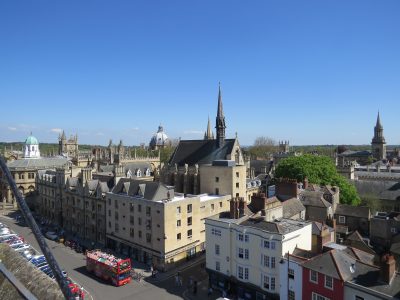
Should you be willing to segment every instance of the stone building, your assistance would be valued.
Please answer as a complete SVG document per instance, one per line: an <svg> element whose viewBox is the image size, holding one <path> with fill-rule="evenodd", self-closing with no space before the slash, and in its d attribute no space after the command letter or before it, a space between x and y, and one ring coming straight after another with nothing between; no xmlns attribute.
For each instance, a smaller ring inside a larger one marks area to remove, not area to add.
<svg viewBox="0 0 400 300"><path fill-rule="evenodd" d="M230 196L221 196L204 194L196 195L186 195L175 192L174 187L157 182L138 181L131 179L121 179L111 192L106 194L107 226L107 246L139 261L154 265L157 269L165 271L193 257L198 253L205 250L205 235L204 218L229 209L229 202Z"/></svg>
<svg viewBox="0 0 400 300"><path fill-rule="evenodd" d="M152 150L156 150L162 148L164 148L172 145L170 140L164 131L163 126L159 125L158 130L152 137L149 144L149 148Z"/></svg>
<svg viewBox="0 0 400 300"><path fill-rule="evenodd" d="M79 153L78 138L77 134L74 136L72 136L68 139L67 140L64 130L61 135L59 137L59 143L58 154L70 157L77 157Z"/></svg>
<svg viewBox="0 0 400 300"><path fill-rule="evenodd" d="M376 120L376 125L374 128L374 136L371 143L373 157L377 160L381 160L386 159L386 142L383 133L383 126L381 125L379 112L378 111L377 122Z"/></svg>
<svg viewBox="0 0 400 300"><path fill-rule="evenodd" d="M52 157L40 157L39 142L34 136L30 135L25 141L24 151L24 157L14 160L8 161L7 165L13 177L18 188L29 204L33 201L36 196L36 172L41 169L56 168L69 164L68 159L60 156ZM8 207L17 207L17 204L5 177L0 168L0 199L3 203L3 208Z"/></svg>
<svg viewBox="0 0 400 300"><path fill-rule="evenodd" d="M169 185L175 186L175 191L187 194L198 194L202 193L223 194L227 194L240 197L246 197L246 175L247 169L238 139L225 139L225 130L226 127L222 101L221 91L219 88L218 99L218 107L216 121L216 139L190 140L181 140L176 148L169 161L162 171L161 177L161 181Z"/></svg>

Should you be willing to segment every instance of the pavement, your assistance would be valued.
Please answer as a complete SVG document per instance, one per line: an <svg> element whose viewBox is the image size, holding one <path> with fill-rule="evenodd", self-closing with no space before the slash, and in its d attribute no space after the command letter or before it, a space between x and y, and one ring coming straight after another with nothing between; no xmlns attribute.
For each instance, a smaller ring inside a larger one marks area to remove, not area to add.
<svg viewBox="0 0 400 300"><path fill-rule="evenodd" d="M79 283L90 294L89 298L98 300L105 299L124 299L133 299L137 300L146 299L161 299L165 300L186 299L216 299L222 295L217 291L213 291L212 295L208 297L208 275L205 270L205 255L194 258L183 265L177 268L167 272L160 272L156 274L155 278L152 278L148 266L139 262L131 261L135 271L143 272L144 278L139 281L133 279L131 283L121 287L115 287L91 274L86 271L86 259L84 255L76 252L62 244L57 243L46 239L48 245L61 268L68 272L69 276L75 281ZM6 214L4 216L0 214L0 222L6 223L10 228L24 237L26 241L36 249L40 249L29 227L16 224L15 220ZM192 286L190 288L190 280L198 282L196 295L193 294ZM175 276L179 272L182 279L182 286L175 285Z"/></svg>

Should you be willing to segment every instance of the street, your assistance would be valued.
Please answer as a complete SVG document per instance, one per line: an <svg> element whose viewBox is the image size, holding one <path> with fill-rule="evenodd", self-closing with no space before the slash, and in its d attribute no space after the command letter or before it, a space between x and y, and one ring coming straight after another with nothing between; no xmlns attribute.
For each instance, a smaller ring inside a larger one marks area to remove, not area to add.
<svg viewBox="0 0 400 300"><path fill-rule="evenodd" d="M86 272L86 260L84 255L77 253L71 249L53 241L46 239L48 245L61 268L68 272L69 276L88 291L92 298L96 300L121 299L161 299L166 300L179 299L183 298L183 294L188 288L188 284L190 276L199 282L207 277L205 270L201 268L199 264L193 266L182 271L183 286L176 286L174 280L174 274L161 281L156 280L158 279L147 278L138 282L134 280L130 283L124 286L116 287ZM0 215L0 222L6 224L17 233L23 236L27 243L40 251L38 244L29 227L18 225L11 217ZM152 280L157 282L151 283Z"/></svg>

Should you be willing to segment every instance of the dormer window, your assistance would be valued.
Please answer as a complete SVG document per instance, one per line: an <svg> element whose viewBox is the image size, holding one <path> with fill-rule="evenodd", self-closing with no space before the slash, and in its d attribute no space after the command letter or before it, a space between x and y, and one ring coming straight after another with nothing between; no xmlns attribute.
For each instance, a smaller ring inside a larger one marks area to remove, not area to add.
<svg viewBox="0 0 400 300"><path fill-rule="evenodd" d="M146 168L145 172L145 176L150 176L151 175L150 170L149 168Z"/></svg>
<svg viewBox="0 0 400 300"><path fill-rule="evenodd" d="M135 173L136 177L141 177L142 176L141 171L142 170L138 169L136 171L136 175Z"/></svg>

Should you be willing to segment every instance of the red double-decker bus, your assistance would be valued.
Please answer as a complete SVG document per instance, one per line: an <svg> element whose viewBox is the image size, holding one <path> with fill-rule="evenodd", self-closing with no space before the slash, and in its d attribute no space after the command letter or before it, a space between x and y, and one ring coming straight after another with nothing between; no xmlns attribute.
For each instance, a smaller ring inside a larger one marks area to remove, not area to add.
<svg viewBox="0 0 400 300"><path fill-rule="evenodd" d="M116 286L120 286L129 283L131 280L130 271L131 273L131 263L130 259L124 259L118 258L110 254L105 253L98 250L94 250L92 251L88 251L86 255L87 262L86 267L89 272L93 272L96 276L105 280L109 280Z"/></svg>

